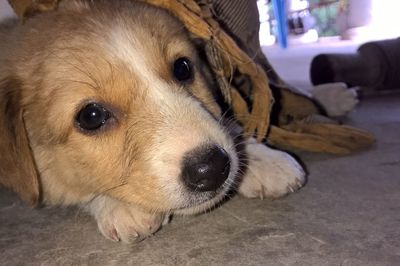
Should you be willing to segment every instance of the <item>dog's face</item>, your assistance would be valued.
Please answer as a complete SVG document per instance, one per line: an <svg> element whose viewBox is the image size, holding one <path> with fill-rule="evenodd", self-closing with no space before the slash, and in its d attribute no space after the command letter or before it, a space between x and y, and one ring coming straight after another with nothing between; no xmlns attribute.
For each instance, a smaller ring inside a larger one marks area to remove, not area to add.
<svg viewBox="0 0 400 266"><path fill-rule="evenodd" d="M12 76L17 85L19 104L33 157L33 163L38 172L41 195L45 202L65 204L82 203L102 194L106 194L126 202L136 203L152 211L199 211L213 205L222 198L233 182L238 169L238 160L233 141L220 122L221 112L201 71L201 64L187 32L181 24L164 11L137 3L113 1L92 4L88 2L66 1L57 12L39 15L27 21L20 31L20 35L5 78Z"/></svg>

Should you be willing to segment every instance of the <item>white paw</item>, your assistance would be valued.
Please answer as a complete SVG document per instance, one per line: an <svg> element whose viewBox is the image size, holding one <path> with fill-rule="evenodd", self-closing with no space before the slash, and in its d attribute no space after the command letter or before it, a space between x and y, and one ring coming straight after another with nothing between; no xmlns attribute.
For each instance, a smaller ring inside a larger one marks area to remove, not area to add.
<svg viewBox="0 0 400 266"><path fill-rule="evenodd" d="M331 83L315 86L312 90L312 94L315 99L322 105L327 112L329 116L342 116L353 110L359 101L357 95L356 89L352 88L347 88L346 84L342 83Z"/></svg>
<svg viewBox="0 0 400 266"><path fill-rule="evenodd" d="M168 222L168 218L167 215L150 213L144 211L140 208L134 205L124 203L106 196L102 196L95 199L87 206L91 214L95 217L100 231L106 238L116 242L121 241L125 243L129 243L141 240L157 231L161 226L163 224Z"/></svg>
<svg viewBox="0 0 400 266"><path fill-rule="evenodd" d="M305 173L303 169L297 161L287 153L269 148L263 144L253 142L246 145L246 150L248 158L248 168L239 187L239 193L246 197L253 198L257 197L262 199L265 198L275 198L283 196L298 189L304 185L305 181Z"/></svg>

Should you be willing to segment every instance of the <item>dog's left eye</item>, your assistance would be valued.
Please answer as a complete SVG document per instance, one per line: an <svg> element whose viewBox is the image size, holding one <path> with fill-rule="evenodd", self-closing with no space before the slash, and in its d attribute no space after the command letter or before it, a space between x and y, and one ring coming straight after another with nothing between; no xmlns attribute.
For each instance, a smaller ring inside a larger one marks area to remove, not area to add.
<svg viewBox="0 0 400 266"><path fill-rule="evenodd" d="M188 58L184 57L183 57L176 59L173 65L173 72L174 76L178 81L183 82L192 79L193 75L192 65L191 61Z"/></svg>
<svg viewBox="0 0 400 266"><path fill-rule="evenodd" d="M76 118L77 125L84 130L93 131L98 129L105 124L107 120L111 117L110 112L101 105L97 103L90 103L81 109L78 114Z"/></svg>

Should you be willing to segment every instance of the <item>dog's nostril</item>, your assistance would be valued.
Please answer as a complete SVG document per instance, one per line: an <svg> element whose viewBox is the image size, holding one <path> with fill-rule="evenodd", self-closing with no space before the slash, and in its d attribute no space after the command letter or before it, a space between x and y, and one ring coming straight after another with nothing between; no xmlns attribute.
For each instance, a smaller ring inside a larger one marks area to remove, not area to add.
<svg viewBox="0 0 400 266"><path fill-rule="evenodd" d="M224 183L228 176L230 171L230 160L229 156L225 150L217 146L213 146L193 151L188 154L183 162L182 173L183 180L188 188L194 191L198 191L202 192L207 191L215 191Z"/></svg>

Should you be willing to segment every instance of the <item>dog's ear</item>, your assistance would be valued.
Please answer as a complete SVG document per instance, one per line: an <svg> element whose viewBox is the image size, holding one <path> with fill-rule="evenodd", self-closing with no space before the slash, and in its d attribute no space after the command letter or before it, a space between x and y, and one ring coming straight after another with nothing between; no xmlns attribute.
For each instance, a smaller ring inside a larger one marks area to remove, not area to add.
<svg viewBox="0 0 400 266"><path fill-rule="evenodd" d="M32 206L36 206L39 202L39 184L38 175L31 150L25 126L23 115L23 109L21 105L21 99L20 94L21 82L14 78L8 78L0 80L0 184L16 192L24 202Z"/></svg>
<svg viewBox="0 0 400 266"><path fill-rule="evenodd" d="M38 13L41 13L54 10L57 8L59 0L8 0L11 6L14 10L18 17L24 19L32 16Z"/></svg>

